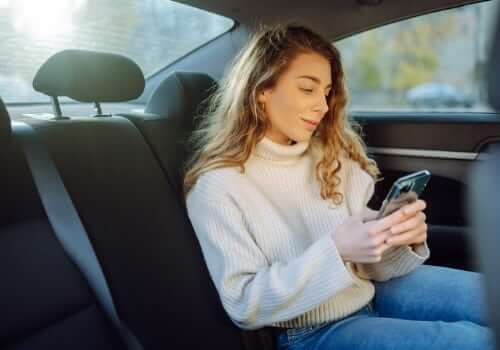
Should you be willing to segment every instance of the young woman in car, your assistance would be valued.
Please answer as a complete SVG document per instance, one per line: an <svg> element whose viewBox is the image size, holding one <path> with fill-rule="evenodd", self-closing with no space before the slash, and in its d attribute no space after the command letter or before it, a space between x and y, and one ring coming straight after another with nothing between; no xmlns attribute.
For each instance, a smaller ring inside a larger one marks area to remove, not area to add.
<svg viewBox="0 0 500 350"><path fill-rule="evenodd" d="M205 260L225 310L237 326L244 329L256 329L266 326L276 327L279 348L352 349L493 349L490 332L485 323L480 274L441 267L420 266L429 256L424 200L419 200L382 219L375 220L375 211L368 209L367 204L374 191L374 183L379 173L376 163L368 158L363 143L346 114L347 95L339 52L332 44L306 27L289 24L265 28L256 33L237 56L211 101L211 107L194 135L195 153L188 165L184 183L188 213L201 246Z"/></svg>

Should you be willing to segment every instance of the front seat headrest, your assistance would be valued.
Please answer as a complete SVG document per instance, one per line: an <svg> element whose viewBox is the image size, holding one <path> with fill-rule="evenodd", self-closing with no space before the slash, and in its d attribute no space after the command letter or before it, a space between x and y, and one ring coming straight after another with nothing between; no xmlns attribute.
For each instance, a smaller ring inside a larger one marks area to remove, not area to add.
<svg viewBox="0 0 500 350"><path fill-rule="evenodd" d="M11 136L11 123L10 118L5 105L2 99L0 97L0 150L5 148L6 145L10 142Z"/></svg>
<svg viewBox="0 0 500 350"><path fill-rule="evenodd" d="M80 102L119 102L131 100L137 98L142 94L145 84L144 76L138 65L131 60L123 56L115 54L80 50L65 50L51 56L39 69L33 81L33 86L35 90L52 97L66 96Z"/></svg>
<svg viewBox="0 0 500 350"><path fill-rule="evenodd" d="M216 81L206 74L191 72L174 72L160 84L151 96L145 108L145 112L155 114L169 119L176 122L179 133L191 132L194 126L194 117L198 115L206 106L207 99L217 87Z"/></svg>

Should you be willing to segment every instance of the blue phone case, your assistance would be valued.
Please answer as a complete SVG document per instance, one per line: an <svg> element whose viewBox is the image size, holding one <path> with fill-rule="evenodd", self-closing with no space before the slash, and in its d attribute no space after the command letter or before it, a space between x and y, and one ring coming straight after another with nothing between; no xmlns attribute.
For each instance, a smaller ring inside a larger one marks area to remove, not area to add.
<svg viewBox="0 0 500 350"><path fill-rule="evenodd" d="M405 205L413 202L417 200L424 190L429 180L431 175L428 170L423 170L405 176L400 178L394 182L386 198L383 203L378 215L377 219L389 215L398 209Z"/></svg>

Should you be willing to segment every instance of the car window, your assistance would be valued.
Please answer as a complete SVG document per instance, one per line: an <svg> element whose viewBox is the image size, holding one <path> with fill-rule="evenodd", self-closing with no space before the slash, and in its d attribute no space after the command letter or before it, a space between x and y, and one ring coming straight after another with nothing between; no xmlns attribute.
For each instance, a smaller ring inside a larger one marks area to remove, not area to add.
<svg viewBox="0 0 500 350"><path fill-rule="evenodd" d="M427 111L491 111L486 102L486 91L483 83L487 76L485 66L492 40L490 35L499 1L495 0L460 7L412 18L364 32L342 40L335 43L341 52L350 96L349 109L353 111Z"/></svg>
<svg viewBox="0 0 500 350"><path fill-rule="evenodd" d="M46 96L34 92L31 83L37 70L44 61L53 54L64 49L83 49L117 53L127 56L139 64L146 77L208 41L230 29L233 24L233 20L188 6L166 0L52 0L48 1L32 0L0 0L0 96L7 102L27 102L48 101Z"/></svg>

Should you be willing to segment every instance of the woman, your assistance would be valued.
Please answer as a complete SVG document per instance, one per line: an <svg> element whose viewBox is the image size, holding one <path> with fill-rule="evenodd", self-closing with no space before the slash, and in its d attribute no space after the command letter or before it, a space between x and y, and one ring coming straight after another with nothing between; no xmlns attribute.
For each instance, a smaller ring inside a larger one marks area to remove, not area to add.
<svg viewBox="0 0 500 350"><path fill-rule="evenodd" d="M367 208L379 171L375 162L367 157L364 144L345 114L347 98L339 52L332 44L306 27L290 24L265 28L256 33L238 55L211 101L211 107L194 136L195 154L188 164L184 184L188 213L199 241L211 276L226 311L236 325L244 329L257 329L265 326L276 327L279 348L353 349L443 349L451 346L455 349L493 349L483 315L479 274L440 267L420 266L429 256L424 209L426 202L419 200L380 220L375 220L376 212Z"/></svg>

